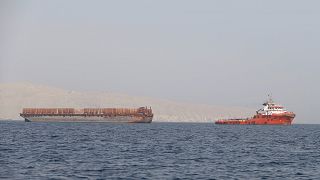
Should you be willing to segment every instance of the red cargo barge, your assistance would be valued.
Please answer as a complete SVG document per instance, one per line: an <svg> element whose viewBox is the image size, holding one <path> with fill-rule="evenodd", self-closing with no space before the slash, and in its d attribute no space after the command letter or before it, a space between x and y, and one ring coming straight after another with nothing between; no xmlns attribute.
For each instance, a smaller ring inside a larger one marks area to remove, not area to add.
<svg viewBox="0 0 320 180"><path fill-rule="evenodd" d="M111 122L118 123L116 122L129 123L151 123L153 118L152 108L142 107L139 108L85 108L81 109L69 108L24 108L20 116L24 118L26 122Z"/></svg>
<svg viewBox="0 0 320 180"><path fill-rule="evenodd" d="M295 116L294 112L289 112L285 110L283 106L278 105L274 103L272 99L269 96L269 100L263 104L263 108L258 110L254 116L250 118L246 118L242 119L243 118L235 119L224 119L218 120L214 123L217 124L238 125L291 125L292 122Z"/></svg>

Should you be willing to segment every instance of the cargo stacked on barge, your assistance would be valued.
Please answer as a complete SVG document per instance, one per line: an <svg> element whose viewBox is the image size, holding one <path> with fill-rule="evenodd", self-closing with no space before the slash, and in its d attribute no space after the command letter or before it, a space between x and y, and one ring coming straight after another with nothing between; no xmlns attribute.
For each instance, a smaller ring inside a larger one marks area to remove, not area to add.
<svg viewBox="0 0 320 180"><path fill-rule="evenodd" d="M24 108L20 116L24 118L26 122L86 122L108 122L119 123L117 122L124 123L151 123L153 118L152 108L142 107L139 108L85 108L81 109L69 108Z"/></svg>
<svg viewBox="0 0 320 180"><path fill-rule="evenodd" d="M242 125L291 125L292 122L295 116L294 112L289 112L285 110L283 106L278 105L274 103L270 96L269 99L263 104L263 108L258 110L255 115L251 118L247 118L243 119L242 118L236 119L225 119L218 120L214 123L216 124L221 124Z"/></svg>

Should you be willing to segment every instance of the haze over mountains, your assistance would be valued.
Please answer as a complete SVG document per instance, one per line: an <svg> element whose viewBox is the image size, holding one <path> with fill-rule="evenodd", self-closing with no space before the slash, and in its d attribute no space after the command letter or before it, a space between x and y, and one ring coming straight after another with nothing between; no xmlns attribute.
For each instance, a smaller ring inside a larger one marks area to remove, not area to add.
<svg viewBox="0 0 320 180"><path fill-rule="evenodd" d="M61 89L59 88L37 85L30 83L4 83L0 85L0 119L23 120L19 115L23 107L72 107L76 108L93 107L130 107L151 106L154 113L154 122L211 122L218 118L241 117L250 116L255 110L241 107L231 107L184 103L161 99L145 97L140 97L110 92L81 92Z"/></svg>

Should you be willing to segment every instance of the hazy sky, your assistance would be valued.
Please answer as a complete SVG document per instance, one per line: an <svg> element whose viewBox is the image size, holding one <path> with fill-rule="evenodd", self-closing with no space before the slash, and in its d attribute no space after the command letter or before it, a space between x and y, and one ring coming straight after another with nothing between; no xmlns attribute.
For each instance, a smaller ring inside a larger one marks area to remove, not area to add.
<svg viewBox="0 0 320 180"><path fill-rule="evenodd" d="M0 0L0 82L14 82L25 81L75 90L106 91L121 92L133 95L156 97L196 103L244 106L258 108L270 91L276 100L296 113L300 122L319 123L320 95L320 1L268 0L263 1L255 0L249 1L207 0L181 1L168 0L150 1L129 0L99 1L61 0L47 1L43 0L29 1Z"/></svg>

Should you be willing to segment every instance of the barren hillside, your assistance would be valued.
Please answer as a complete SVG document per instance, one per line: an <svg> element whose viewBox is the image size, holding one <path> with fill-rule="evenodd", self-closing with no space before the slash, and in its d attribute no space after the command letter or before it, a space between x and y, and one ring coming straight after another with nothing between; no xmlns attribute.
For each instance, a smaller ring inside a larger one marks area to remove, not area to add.
<svg viewBox="0 0 320 180"><path fill-rule="evenodd" d="M218 118L237 117L242 117L247 116L253 112L255 112L251 109L238 107L228 107L181 103L167 100L152 98L131 96L123 94L107 92L80 92L67 90L51 87L36 85L29 83L12 83L8 84L0 84L0 119L12 119L16 120L20 119L19 114L23 107L72 107L76 108L91 107L130 107L151 106L155 114L154 121L177 122L208 122L213 121Z"/></svg>

